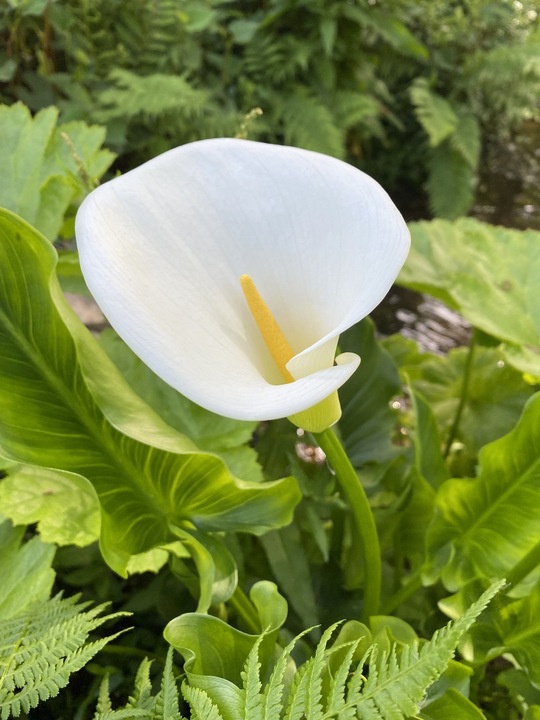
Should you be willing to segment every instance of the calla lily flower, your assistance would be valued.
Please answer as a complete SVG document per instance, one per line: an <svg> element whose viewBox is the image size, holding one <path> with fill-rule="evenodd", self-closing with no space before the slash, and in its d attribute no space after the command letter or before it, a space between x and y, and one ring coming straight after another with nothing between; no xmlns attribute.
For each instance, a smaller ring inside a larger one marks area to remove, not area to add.
<svg viewBox="0 0 540 720"><path fill-rule="evenodd" d="M158 376L196 403L219 414L236 419L265 420L288 417L306 430L318 432L332 425L341 415L337 392L359 365L360 357L349 352L335 357L339 334L370 313L389 290L408 254L410 239L405 222L385 191L371 178L344 162L310 151L237 139L214 139L191 143L170 151L97 188L86 198L77 215L76 232L82 270L92 294L119 335Z"/></svg>

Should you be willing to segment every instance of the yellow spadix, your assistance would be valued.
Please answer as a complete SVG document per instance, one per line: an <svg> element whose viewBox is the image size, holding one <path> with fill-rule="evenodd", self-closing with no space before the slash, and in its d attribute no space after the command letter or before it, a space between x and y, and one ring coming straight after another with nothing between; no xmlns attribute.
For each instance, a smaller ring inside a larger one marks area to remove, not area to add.
<svg viewBox="0 0 540 720"><path fill-rule="evenodd" d="M286 382L293 382L294 378L285 366L294 354L289 343L271 311L264 301L251 277L244 273L239 280L247 303L265 343L281 374Z"/></svg>
<svg viewBox="0 0 540 720"><path fill-rule="evenodd" d="M294 382L294 378L287 368L287 363L295 355L281 328L263 299L251 277L244 273L240 278L241 287L247 303L263 339L282 376L287 383ZM336 422L341 415L341 410L337 392L333 392L328 397L306 410L288 417L292 423L311 432L320 432Z"/></svg>

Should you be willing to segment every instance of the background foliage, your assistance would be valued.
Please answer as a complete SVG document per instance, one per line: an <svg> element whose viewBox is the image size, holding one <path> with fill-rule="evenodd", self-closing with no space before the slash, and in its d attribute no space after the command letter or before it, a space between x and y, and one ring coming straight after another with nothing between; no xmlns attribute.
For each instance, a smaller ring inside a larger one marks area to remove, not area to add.
<svg viewBox="0 0 540 720"><path fill-rule="evenodd" d="M521 187L530 174L539 125L540 33L536 0L264 0L0 0L0 207L0 314L0 510L6 519L0 526L0 646L0 715L78 720L116 718L236 717L355 717L348 700L367 688L362 716L514 720L540 717L539 547L540 347L540 232L498 228L465 216L479 201L501 154ZM260 425L226 420L197 407L153 376L110 329L93 338L67 307L54 274L55 266L63 289L85 292L73 241L73 219L80 201L101 180L131 168L168 148L200 138L234 135L310 148L344 159L379 179L412 222L413 248L398 282L409 289L428 294L465 318L470 344L442 355L397 332L382 338L369 318L340 337L340 348L361 354L362 366L340 393L344 412L338 430L372 504L382 545L383 597L380 614L361 624L363 574L346 505L318 447L285 420ZM111 601L116 631L126 626L117 613L131 612L133 628L116 639L99 615ZM487 600L473 604L493 581L504 577L509 583L463 637ZM72 671L85 665L85 674L58 695ZM52 655L38 668L46 632ZM449 617L458 621L447 633L435 634ZM439 655L437 638L453 638ZM459 661L447 662L459 640Z"/></svg>
<svg viewBox="0 0 540 720"><path fill-rule="evenodd" d="M417 190L424 186L432 213L450 219L466 213L473 203L481 159L488 156L490 147L519 133L528 133L527 124L538 120L537 98L540 92L540 42L537 3L533 0L468 0L462 3L427 0L387 0L383 3L364 0L266 0L262 2L221 2L217 0L92 0L10 0L1 5L0 97L8 105L20 99L34 111L52 105L59 107L64 121L82 120L106 126L108 145L120 156L118 166L124 170L174 146L201 138L249 133L251 138L296 145L341 157L367 170L407 203L415 214L425 212Z"/></svg>

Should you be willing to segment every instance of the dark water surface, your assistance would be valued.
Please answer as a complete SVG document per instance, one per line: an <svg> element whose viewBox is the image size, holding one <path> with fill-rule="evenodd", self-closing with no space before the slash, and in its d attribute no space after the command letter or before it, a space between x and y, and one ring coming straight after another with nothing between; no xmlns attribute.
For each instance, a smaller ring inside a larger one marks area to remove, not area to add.
<svg viewBox="0 0 540 720"><path fill-rule="evenodd" d="M434 353L444 354L455 347L468 344L471 331L470 326L461 316L433 297L395 286L383 301L371 314L380 333L384 335L399 333L416 341L422 350Z"/></svg>

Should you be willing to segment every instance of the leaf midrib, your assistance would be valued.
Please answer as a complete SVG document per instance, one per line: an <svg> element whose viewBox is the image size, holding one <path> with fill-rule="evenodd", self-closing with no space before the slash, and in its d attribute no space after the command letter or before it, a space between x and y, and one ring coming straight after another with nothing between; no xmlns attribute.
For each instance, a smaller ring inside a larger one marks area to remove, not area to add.
<svg viewBox="0 0 540 720"><path fill-rule="evenodd" d="M107 459L109 465L118 471L125 479L132 478L136 480L139 476L139 469L132 463L126 460L125 456L114 443L107 438L96 423L89 422L89 415L84 404L77 395L60 378L57 372L52 371L50 366L45 357L11 321L4 310L0 307L0 320L4 325L14 342L37 370L51 390L59 396L83 428L90 439ZM80 374L86 392L90 401L101 417L103 423L111 429L113 433L120 432L111 425L95 401L87 385L80 364L75 361L75 366ZM61 324L68 336L68 340L76 347L76 341L64 324L58 307L51 296L50 300L55 310L55 320ZM154 503L154 497L145 491L141 484L136 482L137 488ZM59 334L54 333L56 345ZM138 442L131 438L127 438L131 441ZM79 473L86 477L86 473Z"/></svg>
<svg viewBox="0 0 540 720"><path fill-rule="evenodd" d="M511 484L511 486L498 496L495 502L490 504L481 515L480 517L475 520L473 524L468 526L466 530L460 534L458 542L461 546L463 540L469 536L480 526L504 504L507 498L517 491L520 486L540 467L540 457L533 461L526 471L520 477L518 482ZM476 479L481 480L482 474Z"/></svg>

